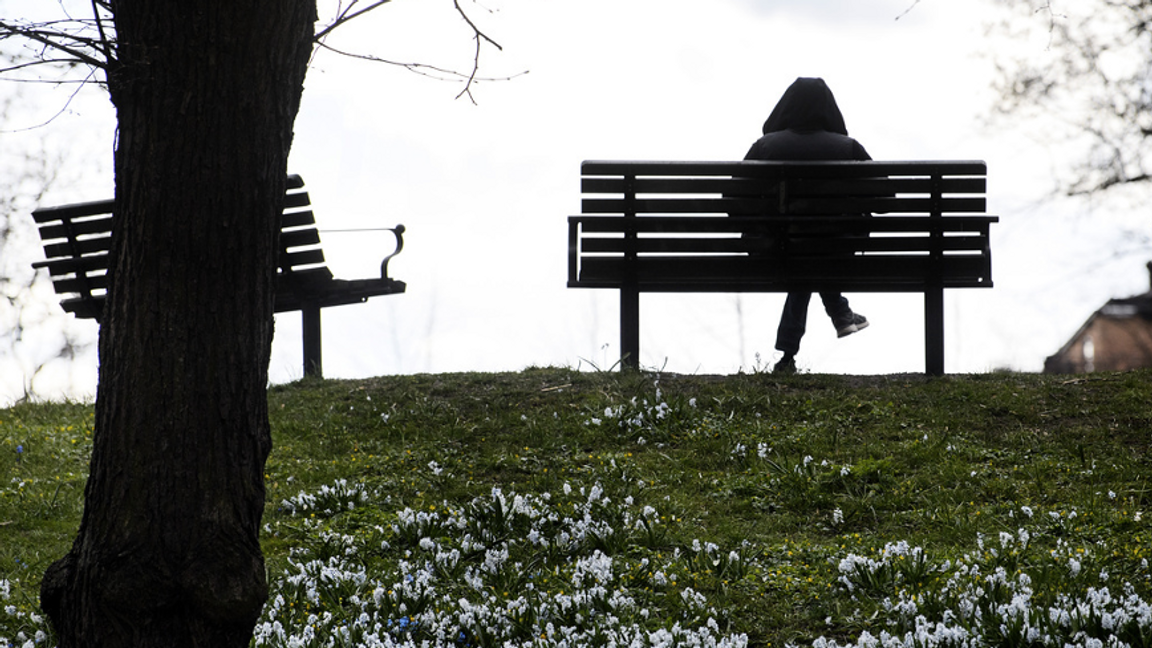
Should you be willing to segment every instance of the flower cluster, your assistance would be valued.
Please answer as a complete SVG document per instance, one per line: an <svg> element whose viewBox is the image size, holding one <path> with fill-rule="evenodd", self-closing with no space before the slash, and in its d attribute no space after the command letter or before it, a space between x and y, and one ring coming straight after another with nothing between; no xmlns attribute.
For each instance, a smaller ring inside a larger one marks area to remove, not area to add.
<svg viewBox="0 0 1152 648"><path fill-rule="evenodd" d="M744 560L738 551L724 551L715 544L696 542L688 548L662 546L661 518L652 506L636 506L630 497L617 504L600 487L574 488L566 484L561 494L508 494L497 488L457 509L447 505L419 511L407 508L397 512L394 521L349 535L329 536L327 541L295 551L288 572L273 584L274 593L256 629L255 646L560 646L616 645L669 648L687 646L742 648L748 641L744 635L724 634L706 594L688 584L696 569L723 569L735 574Z"/></svg>
<svg viewBox="0 0 1152 648"><path fill-rule="evenodd" d="M12 601L13 584L9 580L0 578L0 631L7 629L16 631L13 637L0 636L0 648L33 648L44 644L48 638L48 622L43 616L34 611L26 611Z"/></svg>
<svg viewBox="0 0 1152 648"><path fill-rule="evenodd" d="M281 506L283 510L291 514L313 513L325 516L331 516L343 511L355 509L357 505L367 501L370 494L357 484L349 485L346 479L336 480L332 485L324 485L316 493L308 493L302 490L296 495L282 501Z"/></svg>
<svg viewBox="0 0 1152 648"><path fill-rule="evenodd" d="M878 601L886 628L878 636L864 630L853 645L862 648L960 646L1042 646L1100 648L1147 646L1152 642L1152 604L1138 593L1132 582L1110 583L1106 557L1098 555L1092 546L1072 546L1061 537L1045 537L1043 529L1019 528L1015 533L1000 532L995 543L978 534L975 549L954 561L930 562L924 550L904 542L887 544L875 557L850 553L838 561L839 585L857 601L866 596ZM1047 520L1036 515L1037 524L1075 517L1075 513L1052 512ZM813 643L814 648L840 648L836 642L822 637ZM1146 559L1141 565L1145 583L1151 575ZM1021 510L1027 520L1034 518L1032 509Z"/></svg>
<svg viewBox="0 0 1152 648"><path fill-rule="evenodd" d="M691 398L683 404L672 405L665 399L657 378L654 382L654 398L651 402L646 398L633 397L625 403L615 406L607 406L602 413L592 416L587 420L587 424L598 426L608 422L615 421L617 427L627 431L650 429L659 424L675 418L684 418L687 412L696 409L696 398Z"/></svg>

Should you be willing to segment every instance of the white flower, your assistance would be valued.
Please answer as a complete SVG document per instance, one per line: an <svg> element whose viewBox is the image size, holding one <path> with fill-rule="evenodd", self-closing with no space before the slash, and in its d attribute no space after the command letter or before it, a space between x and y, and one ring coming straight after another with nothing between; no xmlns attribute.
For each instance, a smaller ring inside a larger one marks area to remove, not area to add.
<svg viewBox="0 0 1152 648"><path fill-rule="evenodd" d="M844 518L843 515L843 511L839 508L835 508L832 514L833 524L838 526L843 523Z"/></svg>

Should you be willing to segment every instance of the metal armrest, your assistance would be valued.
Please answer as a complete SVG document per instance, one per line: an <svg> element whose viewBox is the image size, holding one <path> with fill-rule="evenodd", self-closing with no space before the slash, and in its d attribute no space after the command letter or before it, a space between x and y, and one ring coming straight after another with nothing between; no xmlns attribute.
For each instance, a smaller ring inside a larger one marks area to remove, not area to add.
<svg viewBox="0 0 1152 648"><path fill-rule="evenodd" d="M381 266L381 278L385 279L389 278L387 268L389 260L397 255L402 251L404 243L402 236L406 229L403 224L399 224L394 228L385 228L389 231L392 231L396 238L396 247L393 252L383 259Z"/></svg>

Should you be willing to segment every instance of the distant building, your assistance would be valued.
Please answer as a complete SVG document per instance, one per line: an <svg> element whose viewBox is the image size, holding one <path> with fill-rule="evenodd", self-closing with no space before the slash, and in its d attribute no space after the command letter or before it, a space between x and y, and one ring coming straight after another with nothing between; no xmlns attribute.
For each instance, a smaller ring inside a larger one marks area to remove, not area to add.
<svg viewBox="0 0 1152 648"><path fill-rule="evenodd" d="M1121 371L1152 366L1152 290L1142 294L1127 298L1110 300L1087 320L1070 340L1055 354L1045 360L1044 373L1083 373L1097 371ZM1152 261L1147 265L1152 279Z"/></svg>

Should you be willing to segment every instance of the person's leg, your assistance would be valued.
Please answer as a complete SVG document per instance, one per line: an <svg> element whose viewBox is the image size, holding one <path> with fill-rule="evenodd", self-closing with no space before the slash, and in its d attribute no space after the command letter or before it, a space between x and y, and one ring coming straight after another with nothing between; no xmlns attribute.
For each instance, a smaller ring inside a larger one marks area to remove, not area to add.
<svg viewBox="0 0 1152 648"><path fill-rule="evenodd" d="M801 339L806 332L806 323L811 293L788 293L783 309L777 333L775 348L785 353L786 358L795 356L799 349Z"/></svg>
<svg viewBox="0 0 1152 648"><path fill-rule="evenodd" d="M848 300L839 292L820 292L820 296L823 303L826 314L835 322L850 318L852 313Z"/></svg>
<svg viewBox="0 0 1152 648"><path fill-rule="evenodd" d="M820 295L826 312L832 321L839 337L844 337L868 327L868 321L863 316L853 312L849 305L848 300L837 292L822 292Z"/></svg>

